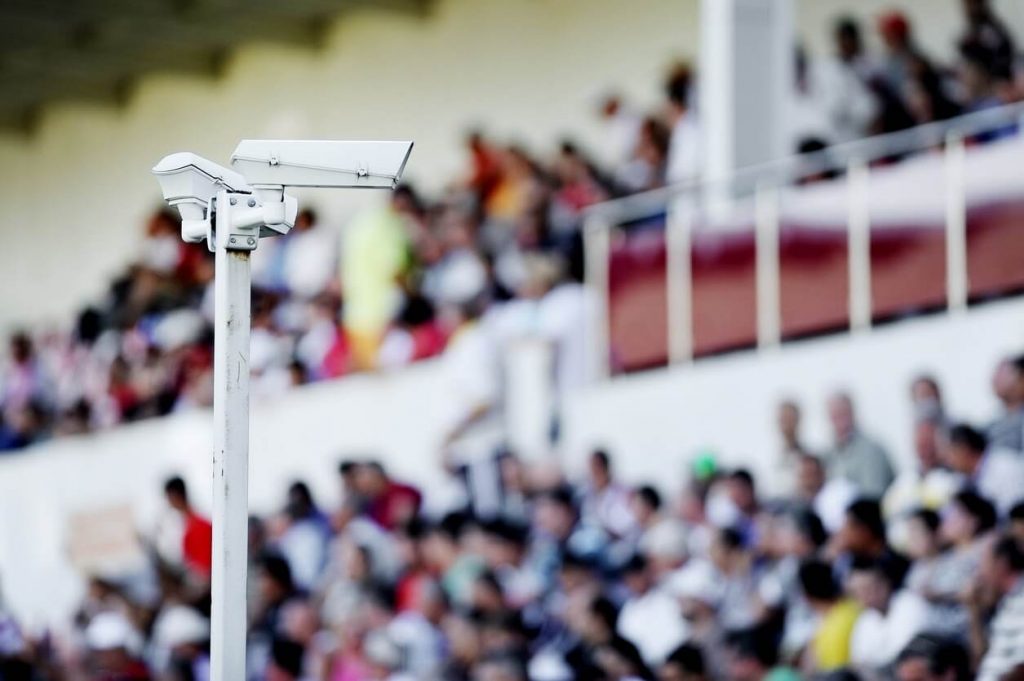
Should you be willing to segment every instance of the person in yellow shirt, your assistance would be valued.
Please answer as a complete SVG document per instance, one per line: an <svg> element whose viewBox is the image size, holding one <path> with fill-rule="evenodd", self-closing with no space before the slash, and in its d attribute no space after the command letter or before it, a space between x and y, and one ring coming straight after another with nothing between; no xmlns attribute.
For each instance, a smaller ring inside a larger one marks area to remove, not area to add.
<svg viewBox="0 0 1024 681"><path fill-rule="evenodd" d="M807 602L820 618L817 628L808 647L808 655L804 666L815 671L829 671L847 666L850 660L850 644L854 627L862 608L853 600L843 597L833 575L831 567L826 563L811 559L800 566L799 576L800 584Z"/></svg>
<svg viewBox="0 0 1024 681"><path fill-rule="evenodd" d="M369 210L357 216L343 231L340 278L344 303L343 310L343 323L353 345L354 358L359 369L374 369L378 347L389 324L400 308L403 297L401 279L410 265L410 243L406 222L417 209L418 201L410 188L400 187L394 191L388 204L382 207Z"/></svg>

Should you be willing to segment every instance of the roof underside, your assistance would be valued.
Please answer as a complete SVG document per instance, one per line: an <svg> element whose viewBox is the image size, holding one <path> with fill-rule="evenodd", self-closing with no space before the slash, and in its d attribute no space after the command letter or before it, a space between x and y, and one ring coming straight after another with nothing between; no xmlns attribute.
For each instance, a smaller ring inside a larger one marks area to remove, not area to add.
<svg viewBox="0 0 1024 681"><path fill-rule="evenodd" d="M430 0L0 0L0 127L0 131L31 130L44 107L51 102L73 100L124 104L139 79L153 72L174 72L218 76L234 49L253 41L273 42L315 48L321 45L328 29L338 16L360 8L422 13Z"/></svg>

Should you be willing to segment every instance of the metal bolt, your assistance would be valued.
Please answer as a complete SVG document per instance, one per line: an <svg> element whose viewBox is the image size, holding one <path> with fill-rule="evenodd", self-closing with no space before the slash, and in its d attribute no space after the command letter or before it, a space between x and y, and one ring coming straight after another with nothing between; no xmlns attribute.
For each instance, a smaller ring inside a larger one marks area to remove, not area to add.
<svg viewBox="0 0 1024 681"><path fill-rule="evenodd" d="M251 246L255 246L256 244L256 239L250 236L247 240L248 245Z"/></svg>
<svg viewBox="0 0 1024 681"><path fill-rule="evenodd" d="M236 205L237 203L237 198L233 197L231 197L230 200L230 204L232 205Z"/></svg>
<svg viewBox="0 0 1024 681"><path fill-rule="evenodd" d="M236 238L234 237L230 237L229 242L229 243L233 244L236 243Z"/></svg>
<svg viewBox="0 0 1024 681"><path fill-rule="evenodd" d="M248 206L251 207L255 207L256 203L256 201L254 198L250 198L248 201Z"/></svg>

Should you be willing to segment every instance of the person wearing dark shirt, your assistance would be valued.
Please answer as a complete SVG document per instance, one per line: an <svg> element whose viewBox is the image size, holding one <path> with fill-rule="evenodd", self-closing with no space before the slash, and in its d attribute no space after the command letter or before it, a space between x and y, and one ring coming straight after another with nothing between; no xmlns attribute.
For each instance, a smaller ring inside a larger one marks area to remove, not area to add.
<svg viewBox="0 0 1024 681"><path fill-rule="evenodd" d="M1014 73L1015 45L1012 37L1001 20L995 15L989 0L963 0L962 4L967 25L959 40L959 47L962 53L969 53L976 56L995 79L1005 81L1012 80Z"/></svg>

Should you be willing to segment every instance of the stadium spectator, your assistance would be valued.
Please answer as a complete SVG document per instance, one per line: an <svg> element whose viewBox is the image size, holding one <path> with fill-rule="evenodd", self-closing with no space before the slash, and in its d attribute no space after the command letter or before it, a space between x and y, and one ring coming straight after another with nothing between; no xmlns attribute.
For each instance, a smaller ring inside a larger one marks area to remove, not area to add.
<svg viewBox="0 0 1024 681"><path fill-rule="evenodd" d="M908 588L916 591L928 601L932 610L932 630L956 635L966 631L968 613L962 601L962 596L968 589L981 566L982 558L988 544L988 537L997 520L994 507L986 500L971 492L960 492L943 511L938 537L924 536L921 543L927 544L916 551L911 543L911 551L916 553L914 566L908 577ZM930 535L933 521L926 515L920 515L922 535ZM946 546L936 556L934 542Z"/></svg>
<svg viewBox="0 0 1024 681"><path fill-rule="evenodd" d="M799 578L802 591L811 608L818 614L820 620L810 645L806 667L827 672L845 667L850 661L850 649L852 634L861 609L852 599L844 598L833 576L831 566L822 561L810 560L800 565Z"/></svg>
<svg viewBox="0 0 1024 681"><path fill-rule="evenodd" d="M934 679L947 679L951 681L969 681L971 677L969 654L962 644L954 640L937 636L933 634L923 634L914 638L901 653L895 668L895 676L898 681L930 681Z"/></svg>
<svg viewBox="0 0 1024 681"><path fill-rule="evenodd" d="M805 447L800 434L801 412L799 405L794 400L786 399L779 403L776 414L776 421L782 445L780 453L772 465L772 479L774 483L771 490L773 494L781 496L791 496L795 491L794 487L797 478L796 471L801 457L810 454L809 450Z"/></svg>
<svg viewBox="0 0 1024 681"><path fill-rule="evenodd" d="M646 559L638 555L623 567L623 580L629 595L623 604L619 614L616 631L622 638L635 642L645 662L653 668L665 661L670 653L685 641L689 632L676 600L670 593L655 584L655 577Z"/></svg>
<svg viewBox="0 0 1024 681"><path fill-rule="evenodd" d="M915 43L911 23L904 13L893 10L880 15L877 20L877 30L885 49L885 55L880 67L880 76L889 90L896 93L903 93L914 74L915 63L925 62Z"/></svg>
<svg viewBox="0 0 1024 681"><path fill-rule="evenodd" d="M979 61L979 66L994 78L1005 81L1013 80L1016 52L1014 41L1001 19L996 15L989 0L962 0L962 6L967 24L957 44L962 53L968 52L976 56Z"/></svg>
<svg viewBox="0 0 1024 681"><path fill-rule="evenodd" d="M373 368L379 346L388 324L400 307L402 294L398 282L408 267L409 237L406 222L409 217L408 187L394 191L389 205L364 212L347 226L343 234L341 269L341 288L344 299L343 319L347 332L351 338L356 365L361 368Z"/></svg>
<svg viewBox="0 0 1024 681"><path fill-rule="evenodd" d="M993 503L1001 514L1008 512L1011 507L1024 496L1024 463L1018 453L989 446L986 438L981 432L966 424L959 424L951 428L947 438L945 457L949 467L963 476L967 487L975 490Z"/></svg>
<svg viewBox="0 0 1024 681"><path fill-rule="evenodd" d="M836 393L828 400L828 411L833 430L835 445L827 459L831 475L844 478L854 485L860 494L878 499L882 497L895 477L888 452L878 443L867 436L861 431L856 421L852 399L847 393Z"/></svg>
<svg viewBox="0 0 1024 681"><path fill-rule="evenodd" d="M666 181L670 183L693 182L701 177L703 158L703 140L699 121L693 107L691 89L693 74L688 64L678 64L671 71L665 85L665 94L667 105L667 114L666 121L671 132L667 155Z"/></svg>
<svg viewBox="0 0 1024 681"><path fill-rule="evenodd" d="M318 581L327 559L327 546L330 536L330 528L328 519L317 507L308 486L304 482L296 481L289 487L282 520L282 526L274 542L277 548L288 563L293 580L300 589L310 591Z"/></svg>
<svg viewBox="0 0 1024 681"><path fill-rule="evenodd" d="M995 395L1003 406L1003 413L987 427L986 432L990 444L995 447L1020 452L1024 451L1024 355L1013 358L1006 358L997 365L992 378L992 388Z"/></svg>
<svg viewBox="0 0 1024 681"><path fill-rule="evenodd" d="M610 156L616 165L627 162L631 156L635 146L641 118L625 103L620 95L613 93L607 95L601 100L598 110L598 114L606 129L607 140Z"/></svg>
<svg viewBox="0 0 1024 681"><path fill-rule="evenodd" d="M580 502L582 522L598 526L614 538L622 538L628 536L636 525L630 507L631 489L613 479L610 457L606 451L598 449L591 454L588 467L589 479L583 490Z"/></svg>
<svg viewBox="0 0 1024 681"><path fill-rule="evenodd" d="M200 578L208 579L211 573L212 561L212 527L209 521L197 513L190 503L186 486L182 478L173 476L164 485L165 498L169 506L182 518L180 555L182 564Z"/></svg>
<svg viewBox="0 0 1024 681"><path fill-rule="evenodd" d="M934 416L928 418L921 418L914 424L913 441L915 458L913 465L904 469L897 477L884 496L883 505L887 518L896 521L919 508L942 509L960 485L956 474L943 467L940 455L941 422Z"/></svg>
<svg viewBox="0 0 1024 681"><path fill-rule="evenodd" d="M859 24L851 18L845 17L836 22L833 34L835 47L835 55L812 66L810 87L814 97L823 109L824 119L827 126L826 137L830 143L840 143L862 138L867 134L877 114L878 105L868 85L873 68L865 52Z"/></svg>
<svg viewBox="0 0 1024 681"><path fill-rule="evenodd" d="M1004 537L995 543L983 562L980 577L976 584L969 603L972 615L971 635L975 654L981 658L977 676L978 681L996 681L1024 660L1024 590L1021 578L1024 573L1024 553L1016 541L1009 537ZM996 605L995 614L991 622L987 636L984 632L983 608Z"/></svg>
<svg viewBox="0 0 1024 681"><path fill-rule="evenodd" d="M896 660L897 656L911 640L928 626L930 614L926 602L914 591L900 588L898 584L900 576L891 572L889 566L869 558L854 559L848 582L848 590L862 608L851 636L851 662L854 667L861 669L869 676L876 675Z"/></svg>
<svg viewBox="0 0 1024 681"><path fill-rule="evenodd" d="M365 505L364 511L367 517L384 529L391 530L404 525L414 518L419 512L422 501L422 494L413 486L396 481L390 477L381 463L376 461L359 464L355 476L355 490Z"/></svg>

